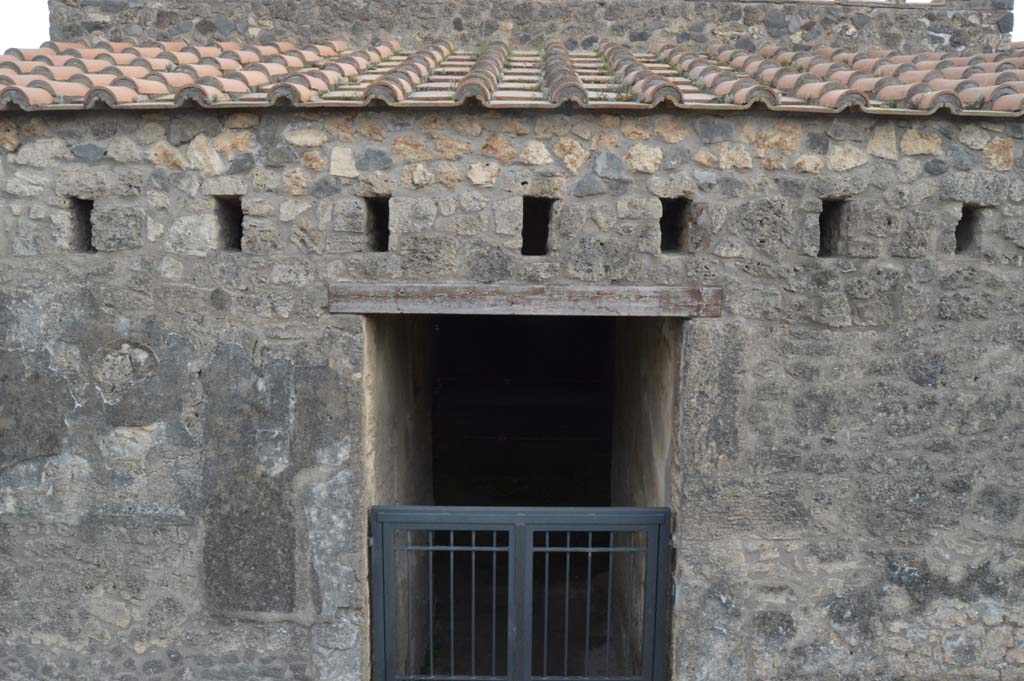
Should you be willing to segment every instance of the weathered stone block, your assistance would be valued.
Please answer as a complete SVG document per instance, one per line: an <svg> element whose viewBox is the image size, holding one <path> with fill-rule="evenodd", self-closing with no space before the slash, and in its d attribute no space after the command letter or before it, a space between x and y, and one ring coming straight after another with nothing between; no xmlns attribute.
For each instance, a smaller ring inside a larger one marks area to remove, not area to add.
<svg viewBox="0 0 1024 681"><path fill-rule="evenodd" d="M284 238L275 220L246 216L243 223L242 246L242 252L256 254L270 254L278 251L283 248Z"/></svg>
<svg viewBox="0 0 1024 681"><path fill-rule="evenodd" d="M215 248L218 229L216 216L211 209L209 214L191 215L178 218L169 226L164 235L166 247L173 252L192 255L204 255Z"/></svg>
<svg viewBox="0 0 1024 681"><path fill-rule="evenodd" d="M92 213L92 246L99 251L115 251L142 247L145 238L147 226L147 214L143 208L132 206L112 206L101 202L96 205Z"/></svg>
<svg viewBox="0 0 1024 681"><path fill-rule="evenodd" d="M523 215L523 200L519 197L511 197L497 200L493 204L493 215L494 229L497 234L512 236L518 234L522 231Z"/></svg>
<svg viewBox="0 0 1024 681"><path fill-rule="evenodd" d="M438 208L436 202L431 199L419 198L393 197L390 203L391 231L397 234L404 233L411 233L428 231L433 227Z"/></svg>

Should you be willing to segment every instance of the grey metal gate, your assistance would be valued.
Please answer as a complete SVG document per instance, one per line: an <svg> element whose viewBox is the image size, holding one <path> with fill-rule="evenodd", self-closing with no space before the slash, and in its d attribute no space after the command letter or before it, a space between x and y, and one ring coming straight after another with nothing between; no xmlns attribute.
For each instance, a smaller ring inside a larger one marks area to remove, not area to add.
<svg viewBox="0 0 1024 681"><path fill-rule="evenodd" d="M621 508L575 509L545 508L376 507L371 511L373 655L375 679L385 681L664 681L669 572L669 509Z"/></svg>

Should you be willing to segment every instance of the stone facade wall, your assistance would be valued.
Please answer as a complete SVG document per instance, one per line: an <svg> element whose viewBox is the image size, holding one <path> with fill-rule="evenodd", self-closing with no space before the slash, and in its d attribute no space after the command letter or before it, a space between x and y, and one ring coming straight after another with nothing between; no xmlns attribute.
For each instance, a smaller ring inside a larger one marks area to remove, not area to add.
<svg viewBox="0 0 1024 681"><path fill-rule="evenodd" d="M284 39L311 41L350 36L355 42L399 38L414 46L441 37L469 47L500 37L513 45L544 46L553 36L565 40L570 49L580 45L589 48L608 38L641 46L676 41L693 44L724 43L750 48L769 40L780 44L841 46L854 49L889 48L910 50L1005 47L1012 27L1012 0L940 0L932 5L879 4L871 2L765 2L761 0L663 0L657 3L634 0L536 0L519 2L424 0L383 0L368 2L349 0L226 0L214 3L203 0L50 0L52 38L67 41L87 36L112 38L219 40L266 41Z"/></svg>
<svg viewBox="0 0 1024 681"><path fill-rule="evenodd" d="M677 592L673 620L674 679L1012 679L1024 670L1024 451L1024 126L1018 122L781 115L484 113L267 111L224 114L188 110L172 113L82 113L5 116L0 122L0 605L0 676L6 680L357 679L366 678L366 493L362 319L326 314L326 286L339 280L594 283L723 286L725 316L684 323L679 397L683 416L673 466ZM523 194L556 197L549 255L519 255ZM660 197L691 197L694 219L684 254L659 254ZM846 198L843 257L817 257L821 199ZM212 196L241 195L245 218L241 252L221 251ZM363 196L391 194L391 250L368 253ZM955 233L964 203L979 207L977 248L955 253ZM69 198L92 200L94 252L72 253L85 206Z"/></svg>

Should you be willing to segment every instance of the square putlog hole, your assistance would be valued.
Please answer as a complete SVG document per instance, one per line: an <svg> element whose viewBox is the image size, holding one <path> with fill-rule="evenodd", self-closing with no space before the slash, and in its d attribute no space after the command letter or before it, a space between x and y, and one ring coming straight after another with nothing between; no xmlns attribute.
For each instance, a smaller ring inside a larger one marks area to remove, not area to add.
<svg viewBox="0 0 1024 681"><path fill-rule="evenodd" d="M981 207L965 204L962 207L961 217L956 227L955 235L956 243L955 254L966 254L977 251L980 246L980 233Z"/></svg>
<svg viewBox="0 0 1024 681"><path fill-rule="evenodd" d="M540 197L523 197L523 214L521 254L527 256L540 256L547 255L549 246L550 224L555 199Z"/></svg>
<svg viewBox="0 0 1024 681"><path fill-rule="evenodd" d="M240 196L219 196L215 198L218 229L218 243L221 250L230 251L242 251L242 246L244 214Z"/></svg>
<svg viewBox="0 0 1024 681"><path fill-rule="evenodd" d="M819 216L819 244L818 257L832 257L846 255L846 239L845 210L847 203L845 199L828 199L822 201L822 210Z"/></svg>
<svg viewBox="0 0 1024 681"><path fill-rule="evenodd" d="M661 198L662 216L660 221L661 243L661 253L681 253L686 250L689 242L689 226L691 215L689 198L681 197L674 198Z"/></svg>
<svg viewBox="0 0 1024 681"><path fill-rule="evenodd" d="M390 233L390 196L383 196L379 197L369 197L365 198L367 211L367 244L370 252L385 252L389 251Z"/></svg>
<svg viewBox="0 0 1024 681"><path fill-rule="evenodd" d="M94 241L93 232L93 222L94 200L72 197L70 198L72 219L69 249L74 252L83 253L93 253L97 252Z"/></svg>

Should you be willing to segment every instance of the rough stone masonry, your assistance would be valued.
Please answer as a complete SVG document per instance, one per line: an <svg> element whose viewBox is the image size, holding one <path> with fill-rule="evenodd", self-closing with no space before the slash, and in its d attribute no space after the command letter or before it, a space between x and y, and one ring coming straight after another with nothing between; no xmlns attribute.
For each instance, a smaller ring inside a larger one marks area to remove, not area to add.
<svg viewBox="0 0 1024 681"><path fill-rule="evenodd" d="M326 314L327 284L342 281L715 285L726 291L724 316L685 323L679 388L682 423L672 482L678 586L673 616L673 679L1018 679L1024 677L1024 365L1024 126L1016 121L852 115L487 113L269 111L222 113L190 109L159 113L89 112L7 115L0 123L0 627L0 676L6 680L367 679L366 463L363 452L363 325L358 317ZM519 255L522 195L556 198L548 256ZM660 253L661 197L690 198L694 220L682 253ZM391 195L391 241L388 252L369 252L364 196ZM215 197L240 196L245 220L240 250L224 250ZM819 258L819 217L825 200L842 199L842 252ZM965 204L973 217L973 241L956 251ZM82 212L91 209L93 253L81 241Z"/></svg>
<svg viewBox="0 0 1024 681"><path fill-rule="evenodd" d="M1010 118L657 110L652 112L265 109L215 112L185 107L168 111L3 113L0 122L0 680L114 681L257 680L362 681L369 678L366 516L372 497L365 439L365 332L361 317L327 314L327 285L344 281L716 286L724 290L723 318L684 321L677 390L680 426L669 488L676 521L671 670L674 681L1024 680L1024 124ZM784 44L943 49L1004 46L1012 23L1008 0L951 0L926 6L747 2L603 3L419 3L401 15L397 3L50 1L54 38L288 39L452 36L468 44L495 36L529 46L558 33L570 49L608 38L751 45L766 38ZM547 255L521 255L522 196L555 199ZM661 252L662 198L689 199L692 224L679 253ZM367 235L367 198L391 196L389 250L377 253ZM837 240L822 250L822 211L838 224ZM240 196L241 236L223 229Z"/></svg>
<svg viewBox="0 0 1024 681"><path fill-rule="evenodd" d="M416 45L443 37L467 46L501 39L514 46L541 47L556 35L570 48L590 49L608 39L644 46L650 41L689 43L700 46L718 42L750 50L766 41L795 46L828 45L847 48L936 49L1004 47L1013 25L1012 0L853 0L769 2L762 0L662 0L646 3L634 0L525 0L518 2L487 0L305 0L220 0L50 0L52 34L58 41L97 37L114 39L191 40L208 43L218 40L258 41L293 40L306 43L345 36L359 42L397 38Z"/></svg>

